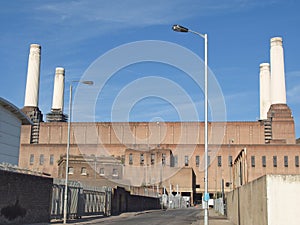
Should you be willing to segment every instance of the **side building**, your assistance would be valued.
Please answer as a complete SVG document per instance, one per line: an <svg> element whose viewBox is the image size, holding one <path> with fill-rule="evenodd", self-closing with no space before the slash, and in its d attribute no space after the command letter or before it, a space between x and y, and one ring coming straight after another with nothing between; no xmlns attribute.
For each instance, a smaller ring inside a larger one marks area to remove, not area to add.
<svg viewBox="0 0 300 225"><path fill-rule="evenodd" d="M1 97L0 98L0 163L6 163L14 165L18 165L19 161L19 149L20 145L21 127L23 125L27 125L31 127L32 123L28 117L19 109L14 105L8 101Z"/></svg>

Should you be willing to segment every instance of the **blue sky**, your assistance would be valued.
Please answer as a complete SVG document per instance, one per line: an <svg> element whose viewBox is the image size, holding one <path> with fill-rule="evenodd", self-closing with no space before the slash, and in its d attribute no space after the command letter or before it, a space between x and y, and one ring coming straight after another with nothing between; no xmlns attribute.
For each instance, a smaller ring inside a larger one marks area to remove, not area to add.
<svg viewBox="0 0 300 225"><path fill-rule="evenodd" d="M269 62L269 41L271 37L282 36L284 41L287 100L295 119L297 137L300 137L300 47L299 43L300 3L295 0L186 0L152 1L136 0L126 1L82 0L72 1L40 0L7 1L0 2L0 22L1 34L0 38L1 96L22 109L24 102L29 44L38 42L42 47L39 107L45 116L51 109L55 67L61 66L66 69L65 113L68 109L68 87L70 81L80 79L90 65L102 55L118 46L138 41L155 40L175 43L188 49L203 58L203 40L193 34L176 33L171 30L172 24L181 24L193 30L208 34L209 46L209 66L216 78L224 96L228 121L256 121L259 117L259 63ZM98 97L95 113L97 121L110 121L112 109L115 99L125 87L130 87L137 79L158 76L171 80L183 89L200 110L198 117L202 122L203 93L192 79L182 75L184 72L174 67L155 62L144 62L128 66L113 74L105 84ZM153 121L157 120L170 121L180 120L177 109L184 109L186 102L179 102L180 106L174 105L165 99L152 95L141 99L130 109L129 120L136 121Z"/></svg>

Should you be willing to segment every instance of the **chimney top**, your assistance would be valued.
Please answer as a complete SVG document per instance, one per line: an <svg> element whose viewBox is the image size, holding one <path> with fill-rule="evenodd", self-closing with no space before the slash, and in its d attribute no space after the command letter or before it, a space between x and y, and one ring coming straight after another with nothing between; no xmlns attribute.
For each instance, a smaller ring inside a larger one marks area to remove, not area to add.
<svg viewBox="0 0 300 225"><path fill-rule="evenodd" d="M41 51L41 46L38 44L31 44L30 47L30 53L38 53L38 55Z"/></svg>
<svg viewBox="0 0 300 225"><path fill-rule="evenodd" d="M62 67L56 67L56 74L62 74L64 77L65 71L66 70Z"/></svg>
<svg viewBox="0 0 300 225"><path fill-rule="evenodd" d="M261 63L260 66L260 70L266 69L269 70L270 68L270 64L268 63Z"/></svg>
<svg viewBox="0 0 300 225"><path fill-rule="evenodd" d="M282 37L274 37L270 39L271 48L273 46L282 46Z"/></svg>
<svg viewBox="0 0 300 225"><path fill-rule="evenodd" d="M36 48L41 49L41 45L37 44L32 44L31 43L30 48Z"/></svg>

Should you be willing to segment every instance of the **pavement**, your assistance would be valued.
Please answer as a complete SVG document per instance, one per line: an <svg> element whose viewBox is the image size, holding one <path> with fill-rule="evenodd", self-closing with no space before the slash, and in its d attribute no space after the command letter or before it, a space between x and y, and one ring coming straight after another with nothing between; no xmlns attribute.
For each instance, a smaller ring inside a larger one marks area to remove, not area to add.
<svg viewBox="0 0 300 225"><path fill-rule="evenodd" d="M88 225L100 223L104 221L111 220L117 218L125 218L135 216L146 213L151 213L152 210L148 210L150 211L135 212L131 212L123 213L117 216L111 216L107 217L103 216L96 215L98 216L86 216L80 219L69 220L67 223L67 225ZM25 224L28 225L66 225L64 224L63 224L62 220L51 220L51 223L43 223ZM158 210L153 210L156 211Z"/></svg>
<svg viewBox="0 0 300 225"><path fill-rule="evenodd" d="M230 221L226 218L226 216L221 215L217 213L214 209L209 209L209 214L208 221L209 225L236 225ZM192 224L193 225L203 225L204 223L204 211L201 211L200 214L200 219Z"/></svg>

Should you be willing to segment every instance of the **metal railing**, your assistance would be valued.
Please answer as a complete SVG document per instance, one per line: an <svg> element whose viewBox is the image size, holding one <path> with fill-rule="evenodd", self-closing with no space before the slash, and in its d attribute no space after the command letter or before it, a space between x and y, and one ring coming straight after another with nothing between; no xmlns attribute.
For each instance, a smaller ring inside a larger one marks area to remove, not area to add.
<svg viewBox="0 0 300 225"><path fill-rule="evenodd" d="M112 192L111 188L107 187L100 187L102 188L95 187L91 188L91 187L84 186L79 182L68 182L68 207L67 212L68 218L80 218L83 216L96 215L111 216L111 198ZM64 184L64 180L54 179L53 189L52 190L51 213L51 219L63 219L64 194L65 188Z"/></svg>

